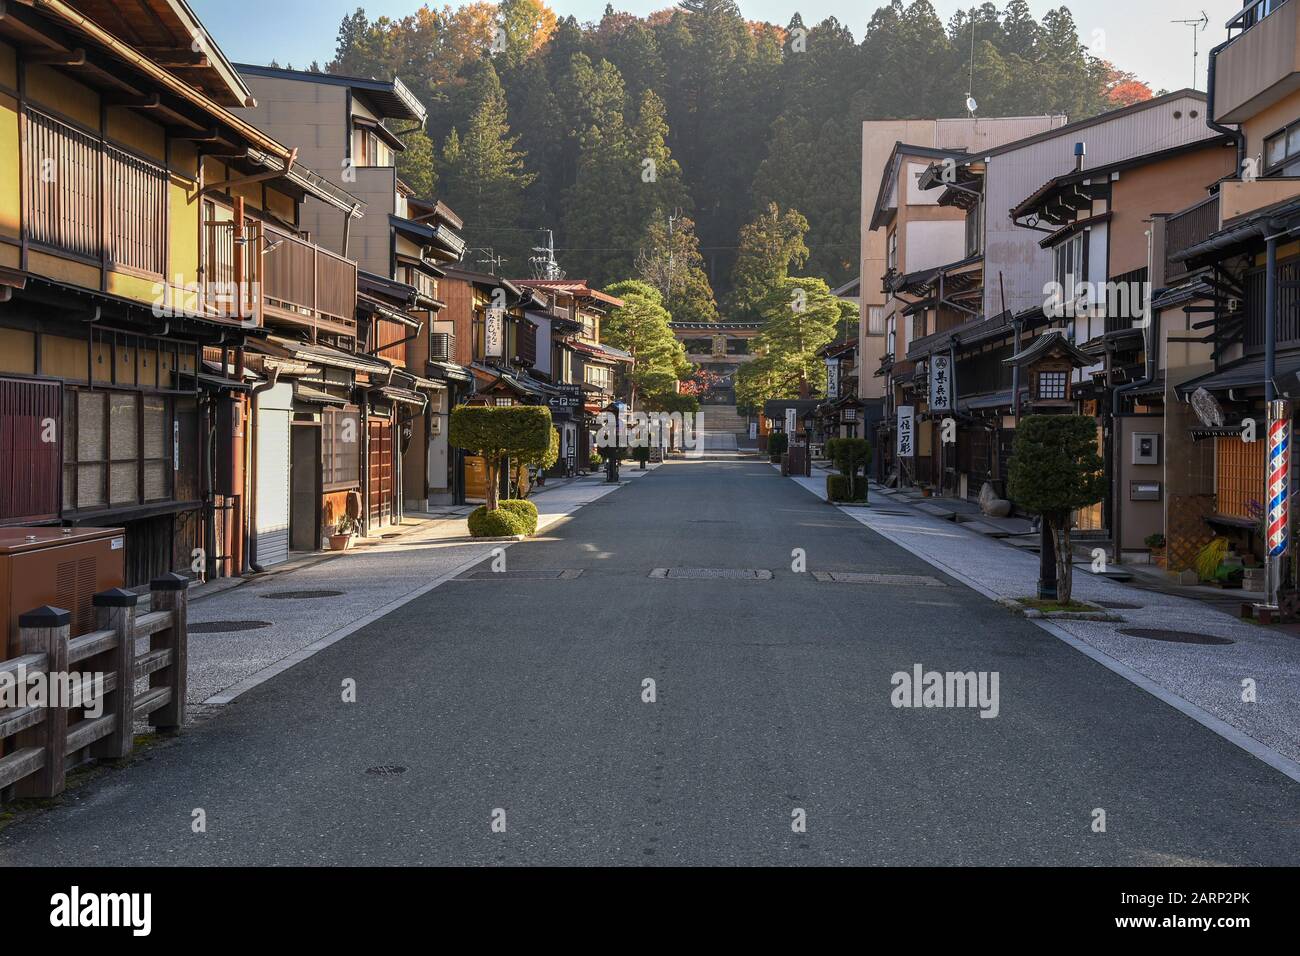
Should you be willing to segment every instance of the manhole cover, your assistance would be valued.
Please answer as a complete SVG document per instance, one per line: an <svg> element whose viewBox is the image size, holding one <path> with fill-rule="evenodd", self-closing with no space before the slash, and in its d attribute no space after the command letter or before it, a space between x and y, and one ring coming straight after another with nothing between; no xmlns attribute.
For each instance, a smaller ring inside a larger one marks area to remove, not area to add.
<svg viewBox="0 0 1300 956"><path fill-rule="evenodd" d="M241 621L217 621L197 623L188 623L188 633L218 633L244 631L272 627L272 622L248 620Z"/></svg>
<svg viewBox="0 0 1300 956"><path fill-rule="evenodd" d="M813 572L813 576L817 581L824 582L872 585L922 587L946 587L944 583L932 576L847 572Z"/></svg>
<svg viewBox="0 0 1300 956"><path fill-rule="evenodd" d="M772 580L772 571L764 569L721 569L699 568L656 568L648 575L653 578L686 579L768 580Z"/></svg>
<svg viewBox="0 0 1300 956"><path fill-rule="evenodd" d="M1132 610L1141 609L1145 606L1131 603L1101 601L1093 601L1094 604L1107 609L1124 610Z"/></svg>
<svg viewBox="0 0 1300 956"><path fill-rule="evenodd" d="M1119 629L1119 633L1129 636L1165 642L1201 645L1230 645L1236 643L1229 639L1212 635L1199 634L1161 629L1139 628Z"/></svg>
<svg viewBox="0 0 1300 956"><path fill-rule="evenodd" d="M580 577L583 573L582 569L523 569L519 570L494 571L488 570L471 571L461 576L459 580L554 580L559 579L568 580Z"/></svg>
<svg viewBox="0 0 1300 956"><path fill-rule="evenodd" d="M260 595L263 599L280 600L309 600L341 596L345 592L334 590L299 590L295 591L288 591L276 592Z"/></svg>
<svg viewBox="0 0 1300 956"><path fill-rule="evenodd" d="M365 772L370 775L383 776L390 776L399 775L405 773L407 768L403 766L391 765L386 765L368 768Z"/></svg>

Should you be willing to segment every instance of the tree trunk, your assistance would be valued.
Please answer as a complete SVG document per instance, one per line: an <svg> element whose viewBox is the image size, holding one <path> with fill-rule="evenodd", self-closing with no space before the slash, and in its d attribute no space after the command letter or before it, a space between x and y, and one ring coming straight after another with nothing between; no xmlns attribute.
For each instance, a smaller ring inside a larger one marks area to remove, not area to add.
<svg viewBox="0 0 1300 956"><path fill-rule="evenodd" d="M498 508L499 496L500 462L499 458L492 457L485 455L486 475L486 506L488 511L493 511Z"/></svg>
<svg viewBox="0 0 1300 956"><path fill-rule="evenodd" d="M1056 521L1055 545L1056 549L1058 599L1060 604L1067 605L1072 601L1072 550L1070 540L1071 513L1067 512Z"/></svg>

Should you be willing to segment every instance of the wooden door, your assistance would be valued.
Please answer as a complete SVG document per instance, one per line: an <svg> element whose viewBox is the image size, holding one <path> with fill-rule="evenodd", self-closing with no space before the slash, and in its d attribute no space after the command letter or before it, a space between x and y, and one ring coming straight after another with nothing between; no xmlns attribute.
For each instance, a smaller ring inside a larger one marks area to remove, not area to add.
<svg viewBox="0 0 1300 956"><path fill-rule="evenodd" d="M376 528L392 523L394 517L395 479L394 457L395 449L392 422L386 419L372 418L368 420L369 458L368 512L370 528Z"/></svg>

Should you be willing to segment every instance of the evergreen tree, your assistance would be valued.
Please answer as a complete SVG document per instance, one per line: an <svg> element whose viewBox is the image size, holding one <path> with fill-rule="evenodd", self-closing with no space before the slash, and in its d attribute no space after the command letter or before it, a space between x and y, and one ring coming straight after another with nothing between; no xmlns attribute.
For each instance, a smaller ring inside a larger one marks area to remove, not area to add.
<svg viewBox="0 0 1300 956"><path fill-rule="evenodd" d="M516 149L517 137L511 136L505 97L491 61L485 59L480 62L471 85L477 105L470 119L464 139L454 127L444 144L442 158L442 198L466 220L464 235L471 246L509 249L517 253L521 245L520 218L523 208L524 191L536 176L525 168L525 155Z"/></svg>
<svg viewBox="0 0 1300 956"><path fill-rule="evenodd" d="M397 166L398 174L414 191L417 197L428 199L436 196L438 179L435 162L435 146L428 136L421 128L405 135L403 141L407 149L397 154Z"/></svg>
<svg viewBox="0 0 1300 956"><path fill-rule="evenodd" d="M683 346L674 336L669 325L671 318L657 289L639 280L625 280L606 287L605 292L624 301L624 305L611 311L602 324L602 340L633 355L636 360L629 376L630 402L633 409L640 408L645 401L653 401L676 392L676 382L692 370Z"/></svg>
<svg viewBox="0 0 1300 956"><path fill-rule="evenodd" d="M758 358L740 368L737 383L738 403L757 408L769 399L805 397L825 389L825 364L816 354L819 349L832 342L846 322L857 319L852 307L833 295L822 279L784 277L772 286L757 306L764 327L753 345Z"/></svg>
<svg viewBox="0 0 1300 956"><path fill-rule="evenodd" d="M732 320L751 320L760 317L760 306L788 276L790 269L802 267L810 254L804 240L809 227L806 218L795 209L781 210L777 203L772 203L741 231L739 249L734 272L729 308Z"/></svg>
<svg viewBox="0 0 1300 956"><path fill-rule="evenodd" d="M670 227L666 219L651 221L636 263L638 277L658 290L666 307L677 322L717 322L718 314L713 292L704 270L693 220L682 215L675 218Z"/></svg>

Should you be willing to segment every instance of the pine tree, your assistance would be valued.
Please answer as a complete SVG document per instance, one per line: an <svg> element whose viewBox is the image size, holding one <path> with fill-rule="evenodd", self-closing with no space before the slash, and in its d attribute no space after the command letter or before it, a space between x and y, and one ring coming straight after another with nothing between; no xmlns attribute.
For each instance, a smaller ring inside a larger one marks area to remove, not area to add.
<svg viewBox="0 0 1300 956"><path fill-rule="evenodd" d="M672 317L664 305L658 290L640 280L625 280L606 287L605 292L624 301L624 305L611 311L602 324L602 340L633 355L636 359L630 375L630 402L633 409L640 408L645 401L653 401L676 391L676 382L690 372L691 367L682 344L675 338L669 325Z"/></svg>
<svg viewBox="0 0 1300 956"><path fill-rule="evenodd" d="M525 168L525 154L516 149L517 137L511 135L505 96L491 61L482 60L470 85L477 105L470 119L464 138L453 128L443 146L443 198L466 220L464 235L471 246L516 248L520 237L519 229L525 190L536 176Z"/></svg>

